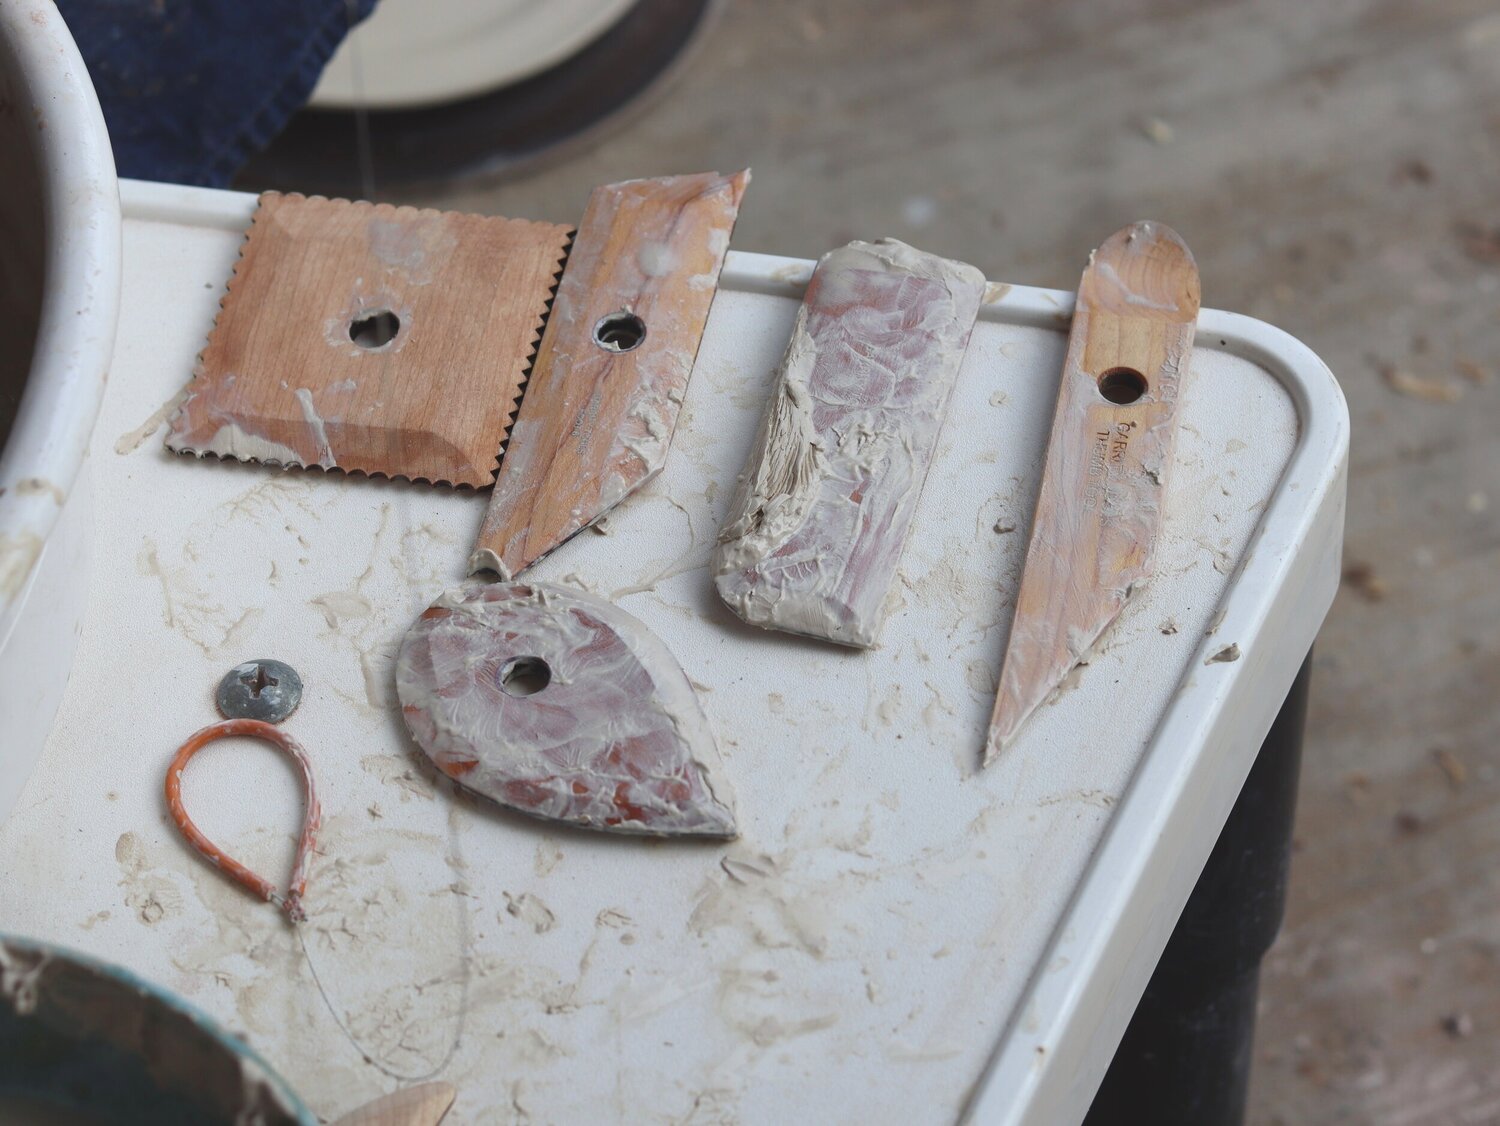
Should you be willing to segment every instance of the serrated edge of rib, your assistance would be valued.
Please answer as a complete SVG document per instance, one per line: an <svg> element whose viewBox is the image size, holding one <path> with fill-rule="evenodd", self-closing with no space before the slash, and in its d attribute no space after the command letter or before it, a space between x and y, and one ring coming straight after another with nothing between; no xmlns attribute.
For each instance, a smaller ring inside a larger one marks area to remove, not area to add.
<svg viewBox="0 0 1500 1126"><path fill-rule="evenodd" d="M214 319L196 355L191 376L185 386L183 400L167 419L167 431L162 441L167 451L204 460L211 457L223 463L264 466L278 469L331 472L347 476L448 488L481 490L492 485L541 343L541 339L577 229L545 220L528 220L327 196L270 190L262 192L240 243L233 266L220 295ZM272 198L337 204L396 215L432 216L442 218L455 215L491 223L566 230L551 286L538 318L518 389L506 418L500 449L488 474L476 466L473 477L450 478L397 473L347 463L329 467L296 461L283 462L278 459L245 457L211 448L200 448L177 440L177 425L206 377L203 358L218 328L219 321L240 272L244 254L266 201Z"/></svg>

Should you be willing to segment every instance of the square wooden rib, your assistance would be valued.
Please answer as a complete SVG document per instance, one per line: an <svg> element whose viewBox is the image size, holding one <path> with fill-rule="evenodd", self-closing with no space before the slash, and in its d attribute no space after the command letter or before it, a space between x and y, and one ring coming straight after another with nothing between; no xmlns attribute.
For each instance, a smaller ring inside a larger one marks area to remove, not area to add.
<svg viewBox="0 0 1500 1126"><path fill-rule="evenodd" d="M726 175L715 172L610 184L594 190L574 242L469 567L512 577L599 518L661 470L668 452L749 172Z"/></svg>
<svg viewBox="0 0 1500 1126"><path fill-rule="evenodd" d="M493 481L498 439L508 425L567 247L570 229L563 225L265 192L248 233L238 264L183 405L172 421L166 446L179 452L480 487Z"/></svg>

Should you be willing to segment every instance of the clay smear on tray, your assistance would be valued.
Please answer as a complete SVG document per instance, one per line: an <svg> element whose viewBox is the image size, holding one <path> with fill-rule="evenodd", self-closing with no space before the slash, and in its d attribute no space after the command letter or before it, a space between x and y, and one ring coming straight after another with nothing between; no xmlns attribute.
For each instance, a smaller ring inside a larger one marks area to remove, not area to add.
<svg viewBox="0 0 1500 1126"><path fill-rule="evenodd" d="M184 404L172 419L166 445L176 451L288 466L315 467L479 487L492 482L497 454L536 343L571 232L562 225L273 193L264 193Z"/></svg>
<svg viewBox="0 0 1500 1126"><path fill-rule="evenodd" d="M986 283L977 269L887 239L873 244L857 241L823 256L809 284L758 435L719 537L713 565L718 591L726 603L747 622L856 646L874 646L885 618L885 601L907 537Z"/></svg>
<svg viewBox="0 0 1500 1126"><path fill-rule="evenodd" d="M640 621L609 603L576 590L536 583L503 583L446 593L429 608L406 635L397 660L397 687L408 729L437 767L466 787L519 811L588 828L640 834L733 837L737 831L719 770L717 746L690 684L668 649Z"/></svg>
<svg viewBox="0 0 1500 1126"><path fill-rule="evenodd" d="M576 235L470 564L471 573L488 571L510 579L597 519L659 472L665 463L749 173L704 173L606 185L595 190Z"/></svg>

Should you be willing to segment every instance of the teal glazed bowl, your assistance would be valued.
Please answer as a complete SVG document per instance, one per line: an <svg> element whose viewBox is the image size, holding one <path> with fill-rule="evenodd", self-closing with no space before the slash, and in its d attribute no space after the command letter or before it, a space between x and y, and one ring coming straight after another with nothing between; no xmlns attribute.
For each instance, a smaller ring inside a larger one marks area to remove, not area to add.
<svg viewBox="0 0 1500 1126"><path fill-rule="evenodd" d="M277 1074L249 1048L188 1005L122 969L60 948L0 934L0 1123L72 1123L117 1126L240 1126L316 1126L318 1121Z"/></svg>

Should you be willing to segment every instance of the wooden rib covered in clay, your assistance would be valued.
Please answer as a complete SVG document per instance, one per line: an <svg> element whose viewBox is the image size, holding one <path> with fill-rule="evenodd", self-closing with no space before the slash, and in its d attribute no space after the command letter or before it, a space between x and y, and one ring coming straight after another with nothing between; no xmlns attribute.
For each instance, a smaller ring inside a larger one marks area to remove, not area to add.
<svg viewBox="0 0 1500 1126"><path fill-rule="evenodd" d="M335 1121L331 1126L438 1126L456 1099L456 1089L451 1083L435 1081L405 1088L376 1099L344 1115Z"/></svg>
<svg viewBox="0 0 1500 1126"><path fill-rule="evenodd" d="M1093 255L1080 285L1038 501L985 752L986 763L1013 742L1024 723L1089 652L1150 573L1168 475L1173 461L1180 382L1189 362L1200 301L1198 272L1190 251L1177 234L1159 223L1141 222L1113 234Z"/></svg>
<svg viewBox="0 0 1500 1126"><path fill-rule="evenodd" d="M501 583L446 593L408 631L398 656L397 687L409 731L438 768L465 787L521 812L586 828L638 834L732 838L737 831L719 770L717 746L690 684L668 649L639 621L614 605L576 590L537 583Z"/></svg>
<svg viewBox="0 0 1500 1126"><path fill-rule="evenodd" d="M749 172L709 173L618 183L595 189L575 238L470 563L471 572L489 571L511 578L600 517L661 470L667 455Z"/></svg>
<svg viewBox="0 0 1500 1126"><path fill-rule="evenodd" d="M823 256L810 281L763 422L719 537L713 563L717 589L725 602L747 622L865 648L877 643L886 603L984 290L984 278L974 267L922 252L893 240L852 243Z"/></svg>
<svg viewBox="0 0 1500 1126"><path fill-rule="evenodd" d="M175 451L287 466L314 467L478 487L488 485L496 472L496 438L504 432L539 335L570 232L567 226L274 193L263 194L221 309L181 408L173 417L166 444Z"/></svg>

